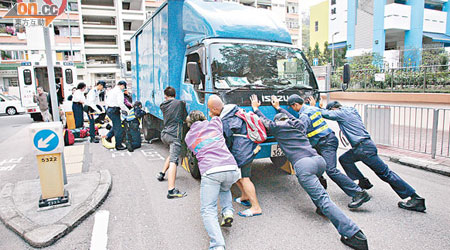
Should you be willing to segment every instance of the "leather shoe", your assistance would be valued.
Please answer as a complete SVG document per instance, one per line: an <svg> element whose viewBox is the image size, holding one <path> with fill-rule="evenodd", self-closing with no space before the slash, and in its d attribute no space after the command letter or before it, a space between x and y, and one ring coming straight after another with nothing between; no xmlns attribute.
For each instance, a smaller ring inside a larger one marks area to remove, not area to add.
<svg viewBox="0 0 450 250"><path fill-rule="evenodd" d="M127 149L124 145L120 144L122 145L116 146L116 150L123 150Z"/></svg>
<svg viewBox="0 0 450 250"><path fill-rule="evenodd" d="M425 203L425 199L421 197L417 196L413 197L410 197L412 198L405 202L403 201L399 202L398 205L400 208L408 210L421 212L425 212L426 208Z"/></svg>
<svg viewBox="0 0 450 250"><path fill-rule="evenodd" d="M360 207L363 203L368 202L371 198L369 194L364 190L360 192L356 192L355 196L352 197L352 200L348 205L349 208L356 208Z"/></svg>
<svg viewBox="0 0 450 250"><path fill-rule="evenodd" d="M110 138L106 137L106 141L109 143L112 143L112 138Z"/></svg>
<svg viewBox="0 0 450 250"><path fill-rule="evenodd" d="M95 138L91 138L90 141L92 143L99 143L99 139Z"/></svg>
<svg viewBox="0 0 450 250"><path fill-rule="evenodd" d="M371 182L366 178L362 178L364 179L360 179L359 182L358 186L359 186L363 189L368 190L373 187L373 184L369 183Z"/></svg>
<svg viewBox="0 0 450 250"><path fill-rule="evenodd" d="M357 233L350 238L349 238L342 236L341 238L341 242L346 245L353 249L360 250L368 250L368 245L366 236L364 235L362 231L358 231Z"/></svg>

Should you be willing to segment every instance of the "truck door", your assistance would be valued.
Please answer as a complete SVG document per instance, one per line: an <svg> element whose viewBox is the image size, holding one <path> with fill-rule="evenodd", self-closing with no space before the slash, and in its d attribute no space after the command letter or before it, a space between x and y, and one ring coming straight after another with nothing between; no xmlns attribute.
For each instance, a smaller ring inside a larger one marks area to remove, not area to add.
<svg viewBox="0 0 450 250"><path fill-rule="evenodd" d="M24 107L37 107L37 103L34 103L33 98L36 93L36 89L35 74L33 67L30 62L30 64L26 66L22 66L18 67L18 75L19 81L20 95L23 108Z"/></svg>
<svg viewBox="0 0 450 250"><path fill-rule="evenodd" d="M187 105L189 108L188 112L195 110L200 110L206 115L208 114L207 110L206 99L206 91L211 89L207 84L206 77L206 71L204 55L205 55L203 47L198 49L187 54L186 59L185 72L184 83L189 86L190 91L192 96L192 100L186 100L186 102L192 102ZM197 85L193 85L188 77L188 74L186 69L188 62L197 62L201 73L201 83Z"/></svg>

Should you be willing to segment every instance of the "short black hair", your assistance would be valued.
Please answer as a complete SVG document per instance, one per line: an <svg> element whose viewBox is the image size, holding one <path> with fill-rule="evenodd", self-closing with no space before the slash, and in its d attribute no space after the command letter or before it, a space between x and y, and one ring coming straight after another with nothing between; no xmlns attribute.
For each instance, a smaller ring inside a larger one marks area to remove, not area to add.
<svg viewBox="0 0 450 250"><path fill-rule="evenodd" d="M168 96L169 97L174 97L176 96L176 92L174 88L170 86L168 86L164 91L164 95Z"/></svg>
<svg viewBox="0 0 450 250"><path fill-rule="evenodd" d="M99 86L97 85L102 85L104 89L106 86L106 82L102 80L99 80L96 85Z"/></svg>
<svg viewBox="0 0 450 250"><path fill-rule="evenodd" d="M326 107L326 109L331 110L333 108L339 108L343 106L337 101L333 101L329 103Z"/></svg>
<svg viewBox="0 0 450 250"><path fill-rule="evenodd" d="M77 89L81 90L82 89L86 87L86 84L84 82L80 82L77 86Z"/></svg>
<svg viewBox="0 0 450 250"><path fill-rule="evenodd" d="M125 89L127 88L127 84L126 81L122 80L118 82L117 85L122 85L126 88Z"/></svg>

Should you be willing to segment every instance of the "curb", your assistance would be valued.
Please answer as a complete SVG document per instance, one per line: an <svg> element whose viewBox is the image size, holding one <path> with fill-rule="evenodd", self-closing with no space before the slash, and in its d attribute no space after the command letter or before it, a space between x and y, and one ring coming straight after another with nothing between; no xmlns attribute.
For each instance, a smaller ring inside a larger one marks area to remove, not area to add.
<svg viewBox="0 0 450 250"><path fill-rule="evenodd" d="M16 184L9 183L4 185L0 193L0 219L6 226L17 234L33 247L40 248L49 246L67 234L71 231L99 207L106 199L112 187L112 178L108 169L95 172L85 173L84 174L98 175L98 185L88 197L82 202L78 204L65 216L54 224L46 225L39 225L23 215L16 207L14 203L13 195Z"/></svg>
<svg viewBox="0 0 450 250"><path fill-rule="evenodd" d="M398 156L392 156L381 154L379 155L389 159L389 161L407 166L418 169L421 169L426 171L435 173L449 177L450 177L450 166L443 165L424 160L419 159L410 157Z"/></svg>

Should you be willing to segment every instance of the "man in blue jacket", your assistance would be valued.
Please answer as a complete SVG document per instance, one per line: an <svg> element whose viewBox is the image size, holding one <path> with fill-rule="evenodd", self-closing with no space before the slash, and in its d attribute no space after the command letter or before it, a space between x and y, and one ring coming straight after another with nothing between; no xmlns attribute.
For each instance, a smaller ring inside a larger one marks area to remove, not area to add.
<svg viewBox="0 0 450 250"><path fill-rule="evenodd" d="M401 208L409 210L423 212L426 210L425 199L419 196L413 188L388 167L380 158L377 153L377 149L375 144L371 139L369 134L365 127L357 110L352 107L343 107L339 102L335 101L327 105L326 110L322 110L322 116L327 119L337 121L341 130L350 143L353 148L339 157L339 161L350 178L354 180L359 180L371 186L372 185L359 170L355 164L355 162L361 161L374 171L380 179L388 183L402 199L411 198L407 201L400 201L397 205ZM311 104L313 106L314 99Z"/></svg>
<svg viewBox="0 0 450 250"><path fill-rule="evenodd" d="M324 159L327 163L326 170L327 175L349 196L352 197L352 201L348 205L349 208L357 208L371 199L367 192L353 182L349 177L342 173L337 168L337 158L336 154L339 143L334 133L322 117L321 109L313 106L304 105L304 100L298 94L294 94L288 97L288 105L295 111L299 113L299 119L303 121L306 126L306 134L310 143ZM279 110L279 100L274 96L273 104L275 109ZM287 114L290 118L294 118L291 114L283 109L280 111Z"/></svg>
<svg viewBox="0 0 450 250"><path fill-rule="evenodd" d="M249 208L237 214L243 217L250 217L262 214L262 210L258 201L256 194L256 190L254 185L250 178L251 176L251 165L255 157L257 145L247 137L247 130L245 122L242 119L235 115L238 110L237 106L233 104L225 105L218 95L211 95L208 101L208 107L211 117L220 116L223 123L223 131L227 146L234 157L241 171L241 178L236 183L241 192L241 197L236 198L235 201Z"/></svg>
<svg viewBox="0 0 450 250"><path fill-rule="evenodd" d="M313 202L333 224L336 228L341 236L341 241L346 245L354 249L368 249L367 239L358 226L339 209L331 200L328 194L319 181L318 177L322 175L326 167L326 162L312 147L307 137L307 126L302 120L294 118L289 118L283 111L283 109L278 107L277 111L282 112L276 115L273 121L266 118L259 109L260 103L256 95L251 96L251 104L254 111L263 121L264 125L269 128L269 133L273 135L288 159L292 163L296 173L299 183L309 195Z"/></svg>

